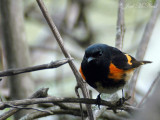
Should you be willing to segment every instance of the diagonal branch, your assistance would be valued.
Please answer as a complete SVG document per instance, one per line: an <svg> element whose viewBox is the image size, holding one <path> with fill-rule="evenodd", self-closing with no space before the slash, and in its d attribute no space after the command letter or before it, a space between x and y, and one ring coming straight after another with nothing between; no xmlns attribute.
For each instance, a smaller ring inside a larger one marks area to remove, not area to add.
<svg viewBox="0 0 160 120"><path fill-rule="evenodd" d="M124 35L125 31L124 20L124 0L119 0L118 16L117 23L117 29L116 38L115 45L118 49L122 50L123 42Z"/></svg>
<svg viewBox="0 0 160 120"><path fill-rule="evenodd" d="M15 75L23 73L36 71L46 69L56 68L61 66L62 65L66 64L67 63L71 60L73 59L64 59L62 60L54 61L53 63L53 61L48 64L39 65L25 68L16 69L12 69L4 71L1 71L0 73L0 77L9 76Z"/></svg>
<svg viewBox="0 0 160 120"><path fill-rule="evenodd" d="M140 43L136 54L136 58L140 60L143 60L147 47L153 31L158 17L160 13L160 4L159 0L156 0L153 10L151 14L150 20L148 22L146 26L145 30L143 34L142 39ZM137 69L134 74L130 82L129 89L129 95L131 95L131 104L134 100L135 89L137 81L137 80L139 73L140 69Z"/></svg>
<svg viewBox="0 0 160 120"><path fill-rule="evenodd" d="M144 101L148 96L152 90L155 85L155 83L157 83L159 79L160 81L160 72L158 75L151 85L148 91L145 95L137 106L139 108L141 106Z"/></svg>
<svg viewBox="0 0 160 120"><path fill-rule="evenodd" d="M64 45L63 40L60 34L53 21L51 17L48 13L48 12L42 0L37 0L37 2L47 22L52 32L56 39L56 40L58 43L63 53L66 58L71 58L71 56L67 50ZM78 87L80 87L82 91L84 98L89 98L89 94L85 84L83 84L83 80L78 71L76 68L76 67L73 62L74 61L70 61L69 64L76 78ZM94 120L92 111L91 106L86 104L88 115L90 120Z"/></svg>

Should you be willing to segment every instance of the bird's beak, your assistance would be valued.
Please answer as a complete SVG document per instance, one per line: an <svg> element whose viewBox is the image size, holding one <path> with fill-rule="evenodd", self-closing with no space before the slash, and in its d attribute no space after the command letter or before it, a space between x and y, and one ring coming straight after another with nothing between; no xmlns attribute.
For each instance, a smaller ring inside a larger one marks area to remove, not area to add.
<svg viewBox="0 0 160 120"><path fill-rule="evenodd" d="M87 60L88 63L92 61L92 60L96 60L95 59L94 57L89 57Z"/></svg>

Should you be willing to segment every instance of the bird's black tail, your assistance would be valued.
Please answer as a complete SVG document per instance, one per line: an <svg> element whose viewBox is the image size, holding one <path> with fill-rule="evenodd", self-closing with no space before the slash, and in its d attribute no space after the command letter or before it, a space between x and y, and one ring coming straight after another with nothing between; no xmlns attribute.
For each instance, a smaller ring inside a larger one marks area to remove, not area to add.
<svg viewBox="0 0 160 120"><path fill-rule="evenodd" d="M152 61L138 61L142 64L141 65L145 64L152 63Z"/></svg>

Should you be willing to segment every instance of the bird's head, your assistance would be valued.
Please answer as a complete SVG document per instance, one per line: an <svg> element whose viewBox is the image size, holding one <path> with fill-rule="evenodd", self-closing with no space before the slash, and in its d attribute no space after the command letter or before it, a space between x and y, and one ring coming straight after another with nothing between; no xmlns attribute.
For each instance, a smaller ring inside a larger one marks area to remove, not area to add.
<svg viewBox="0 0 160 120"><path fill-rule="evenodd" d="M86 64L91 65L99 65L103 63L106 63L110 58L110 56L109 49L110 49L107 45L103 44L95 44L90 46L85 50L85 54L83 60L84 60ZM104 62L105 60L106 62Z"/></svg>

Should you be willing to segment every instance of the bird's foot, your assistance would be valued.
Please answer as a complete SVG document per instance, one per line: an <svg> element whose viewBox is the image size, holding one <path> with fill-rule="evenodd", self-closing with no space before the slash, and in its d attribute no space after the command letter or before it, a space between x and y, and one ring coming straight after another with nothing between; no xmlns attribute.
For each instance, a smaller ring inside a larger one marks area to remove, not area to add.
<svg viewBox="0 0 160 120"><path fill-rule="evenodd" d="M117 106L122 106L125 102L131 98L131 96L127 97L128 98L123 97L121 98L116 102Z"/></svg>

